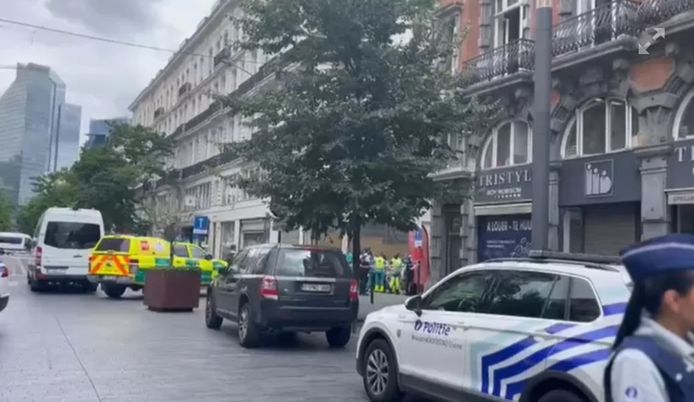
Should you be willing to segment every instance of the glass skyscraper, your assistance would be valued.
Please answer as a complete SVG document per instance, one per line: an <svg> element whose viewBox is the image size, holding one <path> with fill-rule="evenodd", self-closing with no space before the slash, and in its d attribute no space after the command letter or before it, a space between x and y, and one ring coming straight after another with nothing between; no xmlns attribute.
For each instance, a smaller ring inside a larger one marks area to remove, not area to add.
<svg viewBox="0 0 694 402"><path fill-rule="evenodd" d="M25 205L33 196L33 182L34 178L70 165L78 159L81 107L65 103L66 84L48 67L30 63L17 65L16 79L0 98L0 191L4 191L12 202L19 205Z"/></svg>

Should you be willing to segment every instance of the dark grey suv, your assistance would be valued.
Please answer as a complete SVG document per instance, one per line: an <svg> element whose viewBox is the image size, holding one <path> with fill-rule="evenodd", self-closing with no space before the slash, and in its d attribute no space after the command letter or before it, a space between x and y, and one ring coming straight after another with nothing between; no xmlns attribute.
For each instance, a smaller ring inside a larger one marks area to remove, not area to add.
<svg viewBox="0 0 694 402"><path fill-rule="evenodd" d="M325 332L329 344L334 347L342 347L348 343L351 335L351 326L357 317L359 300L356 280L342 252L334 249L308 246L274 245L253 246L243 250L235 257L228 269L223 270L208 288L205 319L208 328L219 329L224 318L237 322L239 341L243 347L256 347L265 333Z"/></svg>

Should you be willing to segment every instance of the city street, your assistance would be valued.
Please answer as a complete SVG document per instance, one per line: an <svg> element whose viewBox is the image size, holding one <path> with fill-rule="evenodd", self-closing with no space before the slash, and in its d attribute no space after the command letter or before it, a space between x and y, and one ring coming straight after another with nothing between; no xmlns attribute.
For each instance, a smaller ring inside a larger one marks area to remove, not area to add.
<svg viewBox="0 0 694 402"><path fill-rule="evenodd" d="M262 349L246 350L237 345L235 325L225 323L220 331L209 330L203 325L204 298L195 313L154 313L144 308L140 293L127 293L123 300L110 300L100 290L96 295L63 290L32 294L25 283L25 262L12 257L3 257L11 272L11 296L8 308L0 314L0 401L111 401L134 400L163 401L179 400L216 401L266 401L271 400L294 401L366 401L359 376L355 372L354 361L356 334L346 349L329 350L323 334L299 335L296 340L284 343L272 342Z"/></svg>

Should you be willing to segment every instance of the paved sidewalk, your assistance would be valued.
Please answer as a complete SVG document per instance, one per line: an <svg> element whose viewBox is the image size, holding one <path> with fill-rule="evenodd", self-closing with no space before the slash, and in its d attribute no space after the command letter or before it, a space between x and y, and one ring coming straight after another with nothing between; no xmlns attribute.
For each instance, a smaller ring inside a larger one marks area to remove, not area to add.
<svg viewBox="0 0 694 402"><path fill-rule="evenodd" d="M408 297L408 296L383 293L375 293L374 298L374 304L371 304L370 300L370 296L360 296L359 305L358 321L363 321L368 314L372 312L391 305L403 304Z"/></svg>

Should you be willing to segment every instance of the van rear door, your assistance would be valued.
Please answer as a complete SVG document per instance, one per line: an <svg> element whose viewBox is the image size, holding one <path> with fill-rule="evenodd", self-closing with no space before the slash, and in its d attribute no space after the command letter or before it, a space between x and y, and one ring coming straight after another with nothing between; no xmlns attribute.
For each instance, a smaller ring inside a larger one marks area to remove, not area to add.
<svg viewBox="0 0 694 402"><path fill-rule="evenodd" d="M96 246L91 254L90 266L89 269L91 275L125 276L129 275L129 258L132 238L124 237L109 236L102 239Z"/></svg>
<svg viewBox="0 0 694 402"><path fill-rule="evenodd" d="M281 248L278 253L275 272L278 281L279 299L285 305L293 305L307 307L344 307L350 304L350 286L352 278L352 274L343 254L338 251L322 249L302 248Z"/></svg>
<svg viewBox="0 0 694 402"><path fill-rule="evenodd" d="M88 275L88 260L91 249L98 243L101 237L101 227L98 223L80 222L54 220L46 222L46 227L43 244L42 255L43 265L48 274L79 275Z"/></svg>

